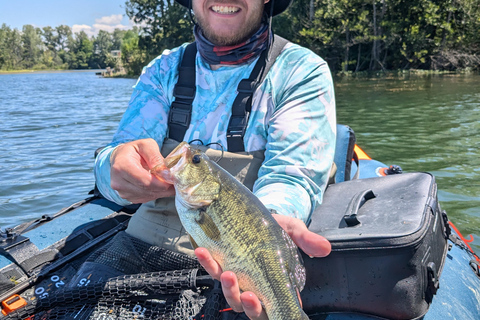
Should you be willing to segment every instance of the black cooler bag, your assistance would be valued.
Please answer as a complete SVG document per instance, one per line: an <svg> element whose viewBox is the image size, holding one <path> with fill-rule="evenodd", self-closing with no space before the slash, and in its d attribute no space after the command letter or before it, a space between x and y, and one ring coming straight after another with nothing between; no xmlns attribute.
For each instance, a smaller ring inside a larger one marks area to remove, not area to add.
<svg viewBox="0 0 480 320"><path fill-rule="evenodd" d="M407 173L382 177L348 181L329 186L325 193L323 203L313 215L308 229L327 238L332 243L332 253L326 258L311 258L304 256L304 261L307 272L306 288L302 291L303 307L309 315L333 312L361 313L389 319L414 319L422 317L427 311L430 303L438 287L438 278L443 267L447 249L444 215L438 206L436 184L432 175L425 173Z"/></svg>

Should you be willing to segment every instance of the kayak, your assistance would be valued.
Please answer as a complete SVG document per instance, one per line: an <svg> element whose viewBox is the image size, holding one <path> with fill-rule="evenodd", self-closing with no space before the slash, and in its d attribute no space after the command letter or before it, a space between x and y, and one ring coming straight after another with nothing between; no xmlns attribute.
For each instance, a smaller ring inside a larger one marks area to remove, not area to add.
<svg viewBox="0 0 480 320"><path fill-rule="evenodd" d="M218 285L199 268L121 275L96 281L92 278L76 279L76 272L92 253L99 250L125 230L130 218L138 207L134 205L123 207L104 199L95 189L85 200L72 204L56 213L42 216L33 221L0 231L0 296L1 306L0 319L196 319L227 318L227 314L233 312L221 303ZM372 319L480 319L480 259L469 245L468 241L444 215L444 221L434 220L434 228L450 230L445 240L445 249L437 249L442 259L428 280L406 278L410 289L425 285L430 290L419 294L423 309L415 313L405 312L401 309L415 309L416 299L409 299L409 293L401 293L392 305L382 306L383 311L376 312L374 303L371 311L365 304L363 297L373 296L372 289L361 284L358 274L372 274L370 270L362 269L365 253L354 263L342 256L341 261L351 265L346 273L353 278L347 285L337 259L332 262L337 279L319 280L318 274L324 271L327 266L315 264L322 259L304 257L307 273L307 284L301 296L310 319L342 320L347 319L367 320ZM403 173L400 167L386 165L371 158L358 147L352 137L353 131L347 127L339 127L335 162L337 166L336 183L326 189L331 195L337 190L345 195L341 188L349 183L374 183L390 181L395 186L399 177L406 181L412 179L433 179L422 174ZM402 280L396 280L397 272L389 273L380 270L367 282L386 274L388 279L379 279L378 284L393 282L396 289ZM364 192L356 209L369 202L375 191L379 202L381 197L375 189L372 193ZM355 286L356 281L359 285L357 297L353 297L346 287ZM345 241L340 237L338 254L347 251ZM356 212L347 219L357 228ZM372 260L376 269L382 269L382 260ZM331 206L345 201L341 198L336 199L330 198ZM433 255L434 250L429 247L425 256ZM309 279L320 281L320 285L309 283ZM412 250L416 250L420 245L416 241ZM313 219L309 228L315 228ZM431 270L419 268L427 273ZM363 225L367 223L359 217ZM398 237L393 237L398 245Z"/></svg>

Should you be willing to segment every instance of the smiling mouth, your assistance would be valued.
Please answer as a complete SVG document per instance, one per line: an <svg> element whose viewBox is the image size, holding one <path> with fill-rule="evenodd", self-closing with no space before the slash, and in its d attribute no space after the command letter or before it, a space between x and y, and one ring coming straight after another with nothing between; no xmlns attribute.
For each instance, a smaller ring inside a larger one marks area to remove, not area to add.
<svg viewBox="0 0 480 320"><path fill-rule="evenodd" d="M222 14L233 14L239 11L240 10L238 7L226 6L220 6L216 5L211 7L212 11Z"/></svg>

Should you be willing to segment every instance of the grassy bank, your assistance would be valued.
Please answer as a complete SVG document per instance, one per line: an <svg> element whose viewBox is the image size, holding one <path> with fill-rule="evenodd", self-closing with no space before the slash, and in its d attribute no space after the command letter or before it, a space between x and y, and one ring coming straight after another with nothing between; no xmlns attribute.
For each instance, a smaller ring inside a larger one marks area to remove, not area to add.
<svg viewBox="0 0 480 320"><path fill-rule="evenodd" d="M99 69L40 69L36 70L32 69L26 69L24 70L0 70L0 74L12 74L33 73L56 73L87 72L99 72L103 70Z"/></svg>
<svg viewBox="0 0 480 320"><path fill-rule="evenodd" d="M25 73L32 73L36 71L34 70L0 70L0 74L8 74Z"/></svg>
<svg viewBox="0 0 480 320"><path fill-rule="evenodd" d="M428 76L445 75L476 74L480 73L480 71L467 68L468 69L454 70L456 71L436 70L426 70L420 69L400 70L371 71L349 72L339 72L335 74L336 78L386 78L392 77L415 76Z"/></svg>
<svg viewBox="0 0 480 320"><path fill-rule="evenodd" d="M123 78L132 79L136 79L140 76L138 75L132 75L124 73L115 73L111 75L105 74L103 74L102 77L107 78Z"/></svg>

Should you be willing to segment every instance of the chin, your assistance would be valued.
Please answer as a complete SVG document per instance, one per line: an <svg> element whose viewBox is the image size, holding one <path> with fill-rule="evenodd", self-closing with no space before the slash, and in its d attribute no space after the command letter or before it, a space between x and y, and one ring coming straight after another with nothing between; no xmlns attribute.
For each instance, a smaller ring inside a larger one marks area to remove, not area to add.
<svg viewBox="0 0 480 320"><path fill-rule="evenodd" d="M250 38L250 35L240 35L237 33L232 32L232 33L220 35L206 34L206 37L213 43L218 46L230 46L237 45L245 41Z"/></svg>

